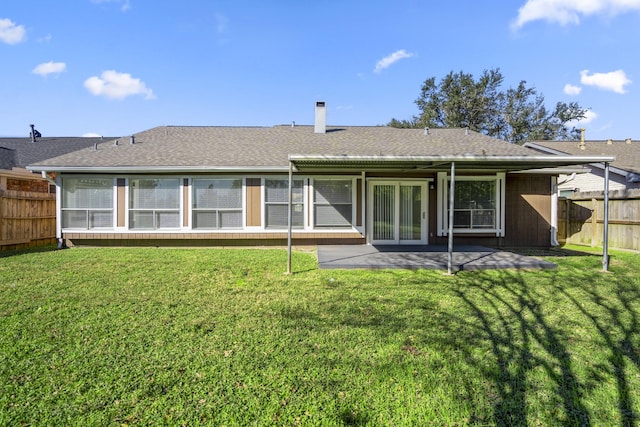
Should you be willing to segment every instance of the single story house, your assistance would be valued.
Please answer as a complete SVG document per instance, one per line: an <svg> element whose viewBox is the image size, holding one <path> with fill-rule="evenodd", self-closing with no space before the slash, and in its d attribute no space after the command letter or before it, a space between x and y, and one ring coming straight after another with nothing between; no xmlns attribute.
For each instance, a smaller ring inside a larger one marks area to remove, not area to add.
<svg viewBox="0 0 640 427"><path fill-rule="evenodd" d="M58 236L68 245L282 245L291 237L294 244L446 244L450 232L458 241L491 246L548 246L553 243L553 187L557 174L582 164L614 160L610 157L542 155L534 150L463 129L400 129L382 126L326 126L326 104L317 102L314 126L287 125L270 127L160 126L126 138L105 141L92 147L29 165L29 169L47 176L54 174L58 192Z"/></svg>
<svg viewBox="0 0 640 427"><path fill-rule="evenodd" d="M585 155L614 156L615 160L610 164L609 187L611 191L619 190L640 189L640 143L628 138L624 140L610 140L605 141L599 140L563 141L534 141L526 143L524 146L545 154L566 155ZM558 188L561 196L569 196L574 193L585 192L602 192L604 187L604 163L591 163L585 173L559 175Z"/></svg>

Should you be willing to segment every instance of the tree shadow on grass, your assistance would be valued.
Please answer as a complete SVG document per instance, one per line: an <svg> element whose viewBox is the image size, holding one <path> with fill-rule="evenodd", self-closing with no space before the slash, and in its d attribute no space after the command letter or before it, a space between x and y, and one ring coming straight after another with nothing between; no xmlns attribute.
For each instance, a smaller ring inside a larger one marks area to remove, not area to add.
<svg viewBox="0 0 640 427"><path fill-rule="evenodd" d="M588 257L601 258L602 254L595 253L592 251L586 250L589 248L585 248L585 250L573 249L562 247L536 248L537 247L508 247L502 249L519 254L527 256L561 257Z"/></svg>
<svg viewBox="0 0 640 427"><path fill-rule="evenodd" d="M498 393L494 405L494 422L499 425L527 425L527 396L537 391L527 381L531 370L543 369L554 384L555 398L562 411L554 416L557 424L586 426L594 425L593 417L584 402L587 393L597 387L605 384L612 373L617 386L618 417L621 426L637 426L640 418L634 407L634 395L629 384L627 360L640 370L640 350L637 345L640 335L640 323L635 308L640 300L640 288L618 279L613 286L606 286L608 290L614 289L613 295L593 284L594 272L576 270L570 279L557 277L559 272L550 273L549 287L554 291L549 292L538 285L529 287L520 272L512 270L504 270L494 274L480 273L468 276L457 284L453 291L473 314L477 336L473 336L473 328L467 328L467 333L456 340L467 340L467 345L486 339L490 344L495 366L483 364L484 375L492 381ZM590 322L594 328L590 340L604 343L609 354L607 362L592 365L590 378L578 376L571 350L571 325L556 324L548 308L550 297L564 299L567 309L579 312L580 318L571 319L576 323ZM466 320L458 317L459 323Z"/></svg>
<svg viewBox="0 0 640 427"><path fill-rule="evenodd" d="M574 290L555 285L556 291L570 301L582 314L595 329L606 346L610 354L608 358L609 366L594 367L593 377L600 380L602 373L597 370L607 372L612 371L615 377L618 399L618 410L622 426L635 426L640 425L640 415L634 409L634 393L630 387L626 372L628 362L632 363L636 368L640 369L640 349L637 344L640 338L640 321L638 313L632 306L640 301L640 289L633 283L618 281L613 294L603 294L593 282L584 277L578 293ZM600 308L597 313L585 308L583 296L590 305Z"/></svg>
<svg viewBox="0 0 640 427"><path fill-rule="evenodd" d="M485 376L492 380L498 394L495 399L494 408L495 422L499 425L527 425L528 372L539 367L543 368L556 385L556 396L560 400L568 425L590 425L590 414L581 402L581 392L579 383L572 370L570 356L566 345L567 341L562 332L549 324L544 315L541 306L543 299L531 292L519 274L505 271L485 279L482 274L457 286L453 292L467 305L477 322L478 336L489 341L496 364L483 367ZM534 351L533 346L544 349L546 357L541 356L539 351Z"/></svg>
<svg viewBox="0 0 640 427"><path fill-rule="evenodd" d="M503 426L547 425L590 426L606 422L626 426L638 425L640 418L637 408L639 398L633 390L636 379L628 377L640 369L640 288L637 281L619 273L605 274L591 268L562 266L558 269L540 272L538 276L516 270L478 271L458 275L447 283L430 287L428 275L416 271L411 279L404 273L397 273L397 282L410 287L421 287L425 290L402 302L392 299L382 302L370 296L359 295L351 288L341 295L339 281L331 285L333 300L315 313L307 308L283 313L296 326L301 321L309 322L315 328L326 327L323 316L317 315L325 310L334 314L333 321L358 328L370 329L381 335L415 332L415 340L406 350L408 357L419 357L421 346L445 349L448 354L461 353L465 364L476 377L457 385L463 391L459 399L491 406L490 423ZM487 406L473 409L469 424L487 423ZM602 392L617 401L617 409L600 408ZM371 282L374 293L384 295L382 286ZM473 397L479 393L486 393L481 400ZM357 305L344 304L356 298ZM589 346L594 348L591 360ZM483 386L478 385L477 378L481 379ZM369 288L361 284L365 293Z"/></svg>

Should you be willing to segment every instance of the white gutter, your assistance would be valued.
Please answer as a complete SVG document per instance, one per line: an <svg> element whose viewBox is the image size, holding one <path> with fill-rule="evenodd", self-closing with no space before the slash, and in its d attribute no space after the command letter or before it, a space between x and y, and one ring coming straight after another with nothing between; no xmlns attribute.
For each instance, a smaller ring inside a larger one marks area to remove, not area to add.
<svg viewBox="0 0 640 427"><path fill-rule="evenodd" d="M445 156L378 156L324 155L289 155L289 161L295 162L318 161L337 164L350 161L371 162L383 163L388 162L439 162L448 163L452 162L483 163L523 163L532 162L547 165L568 165L611 162L616 158L611 156L548 156L485 156L467 155ZM261 172L288 173L289 165L273 166L168 166L97 166L29 165L26 169L37 172L107 173L198 173L215 172L220 173Z"/></svg>
<svg viewBox="0 0 640 427"><path fill-rule="evenodd" d="M561 174L568 175L572 174L575 175L579 173L588 173L592 171L592 169L584 165L577 165L573 166L566 166L545 168L524 170L508 172L511 174L544 174L557 175Z"/></svg>
<svg viewBox="0 0 640 427"><path fill-rule="evenodd" d="M561 185L572 181L576 178L576 173L574 172L566 179L562 181L557 183L557 185Z"/></svg>
<svg viewBox="0 0 640 427"><path fill-rule="evenodd" d="M430 162L437 161L446 163L463 161L474 162L512 162L523 163L527 161L554 164L581 164L585 163L614 161L616 157L610 156L597 156L551 155L531 156L522 155L520 156L510 156L506 155L496 156L461 155L447 156L389 156L333 155L289 155L289 159L295 163L297 161L361 161L382 162L389 161Z"/></svg>
<svg viewBox="0 0 640 427"><path fill-rule="evenodd" d="M537 169L558 166L578 165L611 162L616 158L612 156L585 156L563 155L519 156L487 156L465 155L443 156L382 156L318 155L290 155L289 160L293 162L297 169L304 167L304 162L315 163L317 167L322 164L345 165L350 162L359 163L386 164L401 163L414 163L418 165L422 163L432 163L437 162L443 164L455 162L460 166L467 165L475 165L487 167L493 167L514 168L521 167L533 169Z"/></svg>
<svg viewBox="0 0 640 427"><path fill-rule="evenodd" d="M561 151L554 149L546 147L533 143L525 143L524 145L525 147L542 151L552 154L562 155L566 155L566 152ZM610 172L612 172L618 175L625 176L628 171L620 168L609 165ZM604 160L599 160L601 161L593 163L591 166L598 168L604 171L605 167Z"/></svg>
<svg viewBox="0 0 640 427"><path fill-rule="evenodd" d="M58 249L64 247L64 243L61 237L62 236L61 229L61 219L59 213L59 208L61 205L61 194L59 182L60 178L59 176L54 180L49 176L47 172L41 171L41 177L51 184L55 185L56 187L55 197L56 201L55 207L56 211L56 217L55 215L56 223L56 238L58 242Z"/></svg>
<svg viewBox="0 0 640 427"><path fill-rule="evenodd" d="M43 171L41 171L41 174L42 178L46 180L50 183L57 186L57 182L52 179L48 176L47 172Z"/></svg>
<svg viewBox="0 0 640 427"><path fill-rule="evenodd" d="M115 166L111 167L107 166L45 166L31 165L26 168L31 171L50 172L65 172L88 173L159 173L164 172L175 173L220 172L238 173L239 172L271 172L288 173L288 166L188 166Z"/></svg>
<svg viewBox="0 0 640 427"><path fill-rule="evenodd" d="M558 186L565 183L572 181L576 178L576 173L574 172L566 179L560 182L559 183L556 176L551 177L552 182L551 187L551 245L555 247L556 246L561 246L557 239L558 233L558 225L559 221L558 216L558 200L559 202ZM568 227L569 224L565 225Z"/></svg>
<svg viewBox="0 0 640 427"><path fill-rule="evenodd" d="M560 245L557 239L558 229L558 184L556 176L552 176L551 179L551 230L551 235L550 242L551 246L556 247Z"/></svg>

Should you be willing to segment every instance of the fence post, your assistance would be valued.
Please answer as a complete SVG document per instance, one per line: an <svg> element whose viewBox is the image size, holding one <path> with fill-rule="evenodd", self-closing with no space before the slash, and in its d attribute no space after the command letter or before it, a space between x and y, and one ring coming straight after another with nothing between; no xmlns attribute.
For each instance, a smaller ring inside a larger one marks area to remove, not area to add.
<svg viewBox="0 0 640 427"><path fill-rule="evenodd" d="M572 220L571 215L571 211L573 208L573 200L567 198L566 201L566 219L565 236L565 240L567 243L571 236L572 225L571 222Z"/></svg>
<svg viewBox="0 0 640 427"><path fill-rule="evenodd" d="M603 246L603 271L608 271L609 263L609 256L608 252L609 240L609 232L608 228L609 224L609 172L610 170L608 161L604 163L605 169L604 194L603 201Z"/></svg>
<svg viewBox="0 0 640 427"><path fill-rule="evenodd" d="M562 221L564 223L564 227L560 231L560 218L559 221L558 227L559 229L558 240L564 242L562 243L567 243L567 239L569 235L569 230L568 232L569 224L569 216L568 212L569 206L569 199L565 198L558 199L563 203L559 205L559 212L561 212L563 216ZM562 231L562 234L559 232Z"/></svg>
<svg viewBox="0 0 640 427"><path fill-rule="evenodd" d="M591 247L595 247L598 246L599 236L597 231L598 205L598 201L596 198L592 198L592 206L591 227L592 225L591 234Z"/></svg>
<svg viewBox="0 0 640 427"><path fill-rule="evenodd" d="M6 240L5 239L5 223L3 219L4 217L4 209L5 200L3 196L4 196L4 192L5 191L0 188L0 241Z"/></svg>

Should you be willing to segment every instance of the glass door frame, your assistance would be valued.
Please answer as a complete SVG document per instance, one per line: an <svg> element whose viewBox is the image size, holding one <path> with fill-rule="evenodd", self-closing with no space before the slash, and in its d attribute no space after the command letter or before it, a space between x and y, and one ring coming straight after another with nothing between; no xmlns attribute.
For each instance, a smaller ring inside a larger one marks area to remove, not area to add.
<svg viewBox="0 0 640 427"><path fill-rule="evenodd" d="M428 227L429 223L428 216L428 188L430 180L426 179L401 179L373 178L367 180L367 243L375 245L424 245L428 244ZM421 194L421 228L420 239L412 240L400 240L400 186L419 186ZM394 201L395 206L394 221L394 239L388 240L374 240L374 214L375 210L374 201L374 187L377 185L392 185L396 187Z"/></svg>

